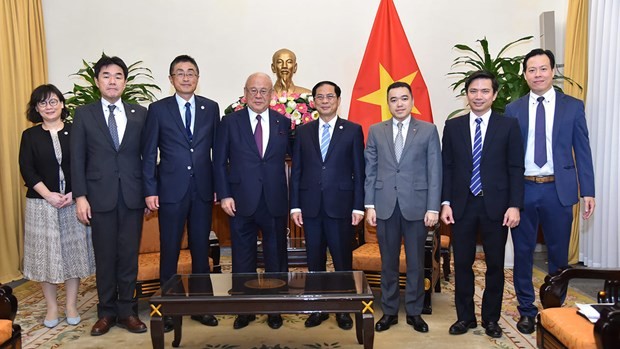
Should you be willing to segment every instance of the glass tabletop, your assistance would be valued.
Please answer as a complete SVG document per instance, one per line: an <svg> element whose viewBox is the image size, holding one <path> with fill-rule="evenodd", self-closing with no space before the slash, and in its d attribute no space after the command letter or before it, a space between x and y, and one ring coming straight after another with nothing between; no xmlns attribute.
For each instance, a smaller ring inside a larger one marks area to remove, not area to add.
<svg viewBox="0 0 620 349"><path fill-rule="evenodd" d="M207 274L175 275L162 287L160 295L164 297L251 297L255 296L294 297L315 297L328 296L343 297L359 295L372 295L363 271L344 271L342 272L294 272L272 273L237 273Z"/></svg>

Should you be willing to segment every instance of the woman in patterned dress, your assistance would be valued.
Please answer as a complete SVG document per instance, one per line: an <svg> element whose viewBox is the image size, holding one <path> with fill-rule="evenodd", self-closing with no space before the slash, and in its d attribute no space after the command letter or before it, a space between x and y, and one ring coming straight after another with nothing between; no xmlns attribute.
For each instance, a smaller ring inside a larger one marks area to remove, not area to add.
<svg viewBox="0 0 620 349"><path fill-rule="evenodd" d="M77 296L80 279L94 273L94 258L89 228L78 222L71 190L70 158L69 153L70 143L71 124L63 122L68 115L63 95L54 85L49 84L39 86L32 92L26 113L29 121L38 124L22 132L19 159L21 173L27 187L25 216L24 257L23 273L26 279L40 282L47 306L47 313L43 324L48 327L55 327L59 322L57 298L57 284L64 283L66 296L65 314L67 322L72 325L77 325L81 320L77 308Z"/></svg>

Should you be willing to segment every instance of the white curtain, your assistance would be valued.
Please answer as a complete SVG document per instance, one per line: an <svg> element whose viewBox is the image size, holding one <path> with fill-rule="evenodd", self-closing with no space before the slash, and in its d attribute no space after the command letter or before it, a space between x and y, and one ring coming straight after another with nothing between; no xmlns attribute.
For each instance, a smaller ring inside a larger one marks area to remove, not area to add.
<svg viewBox="0 0 620 349"><path fill-rule="evenodd" d="M620 184L619 172L620 166L620 0L590 0L589 39L588 90L586 104L586 116L588 124L594 164L596 192L596 208L592 217L587 221L582 221L580 237L580 261L591 267L620 268Z"/></svg>

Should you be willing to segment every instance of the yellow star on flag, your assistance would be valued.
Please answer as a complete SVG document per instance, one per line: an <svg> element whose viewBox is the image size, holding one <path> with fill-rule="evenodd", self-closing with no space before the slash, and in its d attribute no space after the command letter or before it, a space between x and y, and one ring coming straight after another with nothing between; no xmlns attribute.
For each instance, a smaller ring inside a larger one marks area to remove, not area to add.
<svg viewBox="0 0 620 349"><path fill-rule="evenodd" d="M389 108L387 100L387 94L386 92L389 85L396 81L404 82L410 85L417 75L418 71L416 71L398 80L394 80L392 77L383 66L382 64L379 64L380 88L375 91L358 99L359 101L380 106L381 108L381 112L382 120L386 120L392 117ZM415 114L421 114L414 104L412 111Z"/></svg>

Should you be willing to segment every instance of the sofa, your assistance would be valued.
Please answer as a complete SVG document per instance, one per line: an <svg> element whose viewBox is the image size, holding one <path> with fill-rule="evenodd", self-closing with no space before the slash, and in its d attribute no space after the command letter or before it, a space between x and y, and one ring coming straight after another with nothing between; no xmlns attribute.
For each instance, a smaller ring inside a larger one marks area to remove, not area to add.
<svg viewBox="0 0 620 349"><path fill-rule="evenodd" d="M376 236L376 227L372 227L364 219L364 237L363 242L358 248L353 251L353 269L364 271L369 284L374 287L380 287L381 275L381 260L377 237ZM432 314L432 305L431 300L433 290L440 293L440 242L439 225L435 229L429 230L425 245L424 268L424 276L425 294L423 314ZM399 272L400 272L399 283L400 287L404 289L406 282L406 260L404 246L401 244Z"/></svg>
<svg viewBox="0 0 620 349"><path fill-rule="evenodd" d="M160 275L160 246L158 217L157 213L145 216L144 220L138 260L138 273L136 286L135 297L148 297L155 293L160 287L159 279ZM178 274L191 274L191 255L188 247L187 234L185 230L183 237L177 270ZM209 257L212 272L221 272L220 259L220 251L219 242L214 232L211 231Z"/></svg>
<svg viewBox="0 0 620 349"><path fill-rule="evenodd" d="M14 322L17 311L18 303L16 298L12 293L12 289L6 285L0 285L0 349L19 349L22 347L21 338L21 327Z"/></svg>
<svg viewBox="0 0 620 349"><path fill-rule="evenodd" d="M537 315L537 348L560 348L583 349L590 348L615 349L620 348L620 307L618 301L620 286L620 269L566 268L553 275L547 275L543 284L540 289L540 297L543 310ZM603 311L599 320L594 324L577 313L577 307L562 307L562 297L565 293L571 279L584 279L605 280L603 289L597 296L598 303L614 303Z"/></svg>

